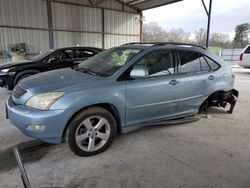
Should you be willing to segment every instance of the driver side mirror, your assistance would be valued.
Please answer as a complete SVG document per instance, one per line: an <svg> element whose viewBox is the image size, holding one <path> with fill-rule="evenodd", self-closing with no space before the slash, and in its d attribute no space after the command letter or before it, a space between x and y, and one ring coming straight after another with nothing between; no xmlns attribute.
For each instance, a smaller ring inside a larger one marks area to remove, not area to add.
<svg viewBox="0 0 250 188"><path fill-rule="evenodd" d="M148 76L148 69L144 66L137 66L133 67L133 68L130 74L130 78L135 79L140 79L147 78Z"/></svg>
<svg viewBox="0 0 250 188"><path fill-rule="evenodd" d="M53 63L51 62L58 60L54 57L51 57L48 61L48 63Z"/></svg>

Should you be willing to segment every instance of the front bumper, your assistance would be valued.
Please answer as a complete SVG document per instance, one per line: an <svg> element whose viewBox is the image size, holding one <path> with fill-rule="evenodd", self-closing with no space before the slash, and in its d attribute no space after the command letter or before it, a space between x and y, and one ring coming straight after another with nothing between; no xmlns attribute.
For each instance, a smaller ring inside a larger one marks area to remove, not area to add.
<svg viewBox="0 0 250 188"><path fill-rule="evenodd" d="M24 135L41 140L45 142L52 143L59 143L62 141L62 137L64 129L67 124L67 123L70 118L74 113L75 112L71 109L63 110L55 110L43 111L29 108L25 106L21 105L17 105L13 102L11 97L10 96L6 103L6 116ZM38 132L30 131L26 129L28 125L45 125L46 129L42 132Z"/></svg>
<svg viewBox="0 0 250 188"><path fill-rule="evenodd" d="M9 88L12 84L13 86L13 82L14 80L13 75L11 75L8 73L0 73L0 87L8 86Z"/></svg>

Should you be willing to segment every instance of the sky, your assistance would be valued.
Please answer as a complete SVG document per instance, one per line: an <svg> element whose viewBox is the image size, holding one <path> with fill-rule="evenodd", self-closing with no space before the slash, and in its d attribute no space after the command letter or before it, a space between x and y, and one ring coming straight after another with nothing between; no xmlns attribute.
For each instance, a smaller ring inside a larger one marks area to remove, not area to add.
<svg viewBox="0 0 250 188"><path fill-rule="evenodd" d="M194 31L199 30L199 28L207 28L207 16L202 4L201 0L185 0L180 2L153 9L147 10L143 12L144 17L144 23L156 22L163 28L168 31L173 28L182 28L186 32L194 33ZM229 34L232 40L234 36L235 26L242 23L250 23L250 0L213 0L212 5L212 13L210 29L210 33L216 32ZM209 0L204 0L208 7Z"/></svg>

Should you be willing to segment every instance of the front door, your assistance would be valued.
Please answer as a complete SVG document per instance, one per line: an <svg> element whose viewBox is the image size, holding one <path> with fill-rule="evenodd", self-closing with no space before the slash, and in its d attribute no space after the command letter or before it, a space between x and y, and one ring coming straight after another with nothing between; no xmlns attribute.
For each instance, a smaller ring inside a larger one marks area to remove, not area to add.
<svg viewBox="0 0 250 188"><path fill-rule="evenodd" d="M133 124L144 123L172 116L174 116L178 113L178 109L180 94L180 80L176 76L175 72L176 68L175 58L174 53L169 51L163 50L153 51L143 56L138 62L134 64L134 67L139 66L143 66L147 68L148 72L148 77L144 79L127 80L126 112L126 123L128 126Z"/></svg>

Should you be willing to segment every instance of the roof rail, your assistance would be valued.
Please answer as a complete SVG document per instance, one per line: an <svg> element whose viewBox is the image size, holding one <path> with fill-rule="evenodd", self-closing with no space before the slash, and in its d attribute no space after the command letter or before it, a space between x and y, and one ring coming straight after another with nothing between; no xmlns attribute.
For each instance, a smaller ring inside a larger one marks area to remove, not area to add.
<svg viewBox="0 0 250 188"><path fill-rule="evenodd" d="M137 45L150 44L155 45L155 42L150 43L144 42L133 42L129 43L122 44L124 45L134 45L139 44Z"/></svg>
<svg viewBox="0 0 250 188"><path fill-rule="evenodd" d="M157 42L147 43L141 42L143 43L139 42L130 42L132 43L127 43L122 45L134 45L138 44L138 45L142 44L140 45L147 44L152 44L154 46L169 45L180 45L191 46L198 47L203 49L207 49L206 47L199 45L187 43L183 43L169 42Z"/></svg>
<svg viewBox="0 0 250 188"><path fill-rule="evenodd" d="M155 43L154 46L166 45L170 44L171 45L180 45L191 46L198 47L203 49L207 49L207 48L201 45L194 44L188 43L183 43L169 42L157 42L159 43Z"/></svg>

